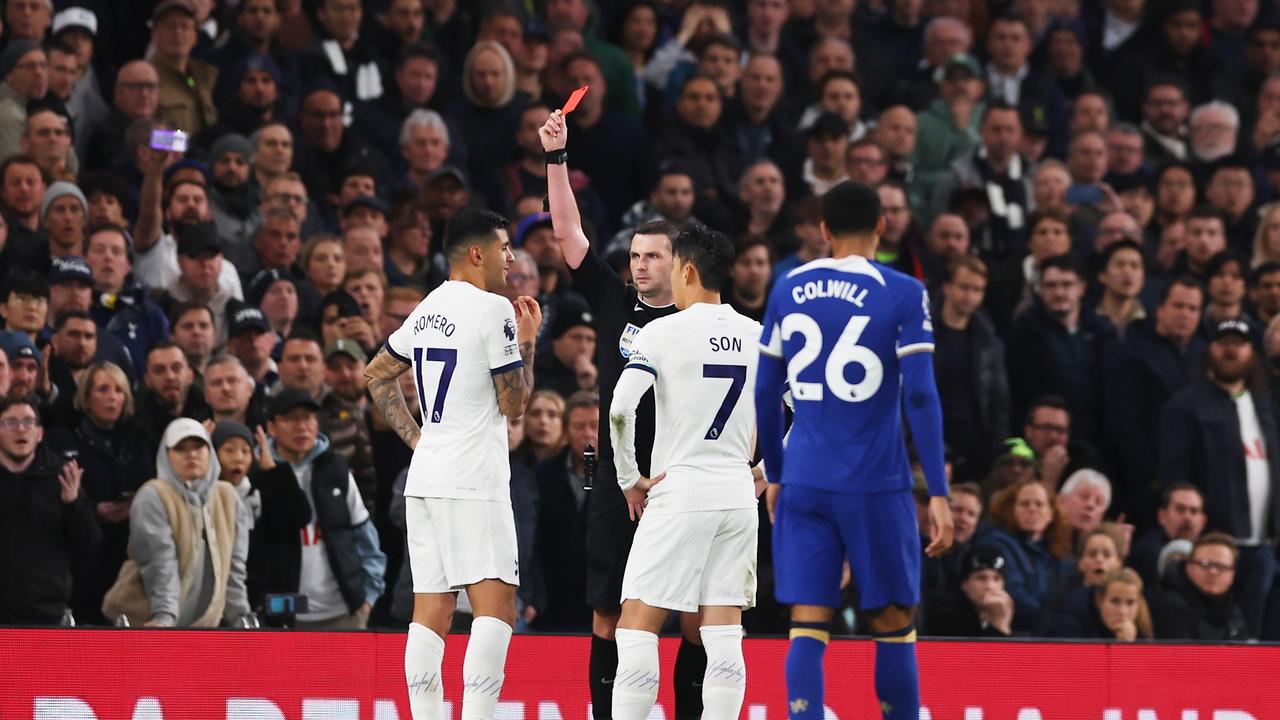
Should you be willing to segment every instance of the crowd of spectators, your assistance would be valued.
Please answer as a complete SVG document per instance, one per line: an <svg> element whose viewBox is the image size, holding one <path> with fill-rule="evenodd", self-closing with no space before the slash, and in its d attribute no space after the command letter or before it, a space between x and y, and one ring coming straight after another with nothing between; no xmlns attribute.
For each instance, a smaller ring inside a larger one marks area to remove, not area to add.
<svg viewBox="0 0 1280 720"><path fill-rule="evenodd" d="M404 626L411 606L401 493L410 453L366 398L364 366L383 341L448 273L438 242L457 210L480 205L509 215L515 255L508 294L536 296L544 309L534 398L510 428L513 501L521 550L520 631L588 631L592 617L584 597L585 447L598 443L597 346L612 347L571 285L544 203L547 175L537 130L576 86L591 88L568 121L571 179L593 249L625 276L632 230L652 221L707 224L737 239L728 303L759 320L773 279L828 253L817 198L844 179L876 187L885 223L877 260L918 278L930 289L958 550L926 564L919 628L928 635L1223 639L1280 638L1275 543L1280 524L1280 436L1274 392L1280 385L1280 16L1273 0L437 0L157 0L6 0L0 22L0 623L241 626L282 621L263 606L267 595L305 594L309 606L284 620L305 627ZM752 632L783 631L786 617L772 597L768 520L761 524L760 605L745 618ZM844 630L860 630L855 587L845 588ZM408 373L403 392L415 415L419 398ZM173 150L175 129L190 147Z"/></svg>

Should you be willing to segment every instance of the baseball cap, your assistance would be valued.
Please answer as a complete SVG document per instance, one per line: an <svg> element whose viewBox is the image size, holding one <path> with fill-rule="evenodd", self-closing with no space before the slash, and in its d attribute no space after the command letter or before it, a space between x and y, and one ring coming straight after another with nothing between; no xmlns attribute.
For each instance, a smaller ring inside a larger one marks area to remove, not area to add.
<svg viewBox="0 0 1280 720"><path fill-rule="evenodd" d="M276 268L259 272L250 282L246 296L246 301L255 306L260 305L263 298L273 284L280 281L289 282L297 289L297 282L288 271Z"/></svg>
<svg viewBox="0 0 1280 720"><path fill-rule="evenodd" d="M75 281L82 282L90 286L94 284L92 272L86 261L80 256L67 256L52 259L49 281L50 285L62 282L71 282Z"/></svg>
<svg viewBox="0 0 1280 720"><path fill-rule="evenodd" d="M166 449L172 449L185 439L193 437L198 438L212 446L212 442L206 429L201 423L191 418L184 417L173 420L167 427L162 437L162 446Z"/></svg>
<svg viewBox="0 0 1280 720"><path fill-rule="evenodd" d="M381 213L385 218L389 213L389 208L386 202L375 196L369 195L362 195L353 199L344 206L341 211L342 217L347 217L358 208L369 208Z"/></svg>
<svg viewBox="0 0 1280 720"><path fill-rule="evenodd" d="M965 555L961 565L962 579L967 579L972 573L982 570L994 570L1003 575L1007 563L1005 558L997 548L987 545L983 545L970 548Z"/></svg>
<svg viewBox="0 0 1280 720"><path fill-rule="evenodd" d="M362 363L367 363L367 355L356 341L346 338L339 338L325 348L324 357L326 362L335 356L340 354L344 354Z"/></svg>
<svg viewBox="0 0 1280 720"><path fill-rule="evenodd" d="M999 462L1010 459L1020 459L1032 462L1036 462L1036 453L1024 439L1015 437L1006 439L1003 444L1004 450L996 462Z"/></svg>
<svg viewBox="0 0 1280 720"><path fill-rule="evenodd" d="M235 337L248 330L255 330L266 332L270 330L270 326L261 310L254 306L248 305L238 301L232 301L227 304L228 326L228 337Z"/></svg>
<svg viewBox="0 0 1280 720"><path fill-rule="evenodd" d="M978 61L970 54L961 52L953 55L947 60L944 66L944 73L954 68L962 68L970 73L975 77L981 78L983 75Z"/></svg>
<svg viewBox="0 0 1280 720"><path fill-rule="evenodd" d="M18 358L29 358L35 360L38 364L42 362L43 355L26 333L15 331L0 331L0 349L3 349L10 362Z"/></svg>
<svg viewBox="0 0 1280 720"><path fill-rule="evenodd" d="M178 242L178 250L181 255L190 258L196 258L209 251L219 255L223 252L215 225L211 222L204 221L193 224L177 224L174 229L174 233Z"/></svg>
<svg viewBox="0 0 1280 720"><path fill-rule="evenodd" d="M1212 340L1216 342L1222 339L1229 334L1235 334L1246 340L1251 339L1251 333L1248 324L1239 319L1228 319L1218 323L1212 335Z"/></svg>
<svg viewBox="0 0 1280 720"><path fill-rule="evenodd" d="M515 233L514 246L518 248L522 246L528 234L534 230L541 227L552 227L552 221L550 213L535 213L524 218L519 224Z"/></svg>
<svg viewBox="0 0 1280 720"><path fill-rule="evenodd" d="M155 7L151 16L151 21L154 22L161 18L164 14L171 10L178 10L186 13L194 18L196 15L196 9L192 0L161 0Z"/></svg>
<svg viewBox="0 0 1280 720"><path fill-rule="evenodd" d="M426 182L430 184L446 177L452 177L465 187L467 186L466 176L460 169L453 165L443 165L428 175Z"/></svg>
<svg viewBox="0 0 1280 720"><path fill-rule="evenodd" d="M75 28L83 29L91 35L96 36L98 23L96 14L92 10L78 6L71 6L60 11L53 18L51 28L51 35L56 36L64 30Z"/></svg>
<svg viewBox="0 0 1280 720"><path fill-rule="evenodd" d="M321 407L306 391L299 388L285 387L270 401L268 417L273 419L286 414L299 407L305 407L313 411L318 411Z"/></svg>

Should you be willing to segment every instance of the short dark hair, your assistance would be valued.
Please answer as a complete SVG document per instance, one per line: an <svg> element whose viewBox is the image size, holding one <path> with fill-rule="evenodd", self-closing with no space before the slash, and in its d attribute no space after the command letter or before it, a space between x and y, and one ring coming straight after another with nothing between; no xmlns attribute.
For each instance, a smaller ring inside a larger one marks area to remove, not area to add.
<svg viewBox="0 0 1280 720"><path fill-rule="evenodd" d="M0 396L0 416L13 407L23 405L30 407L35 413L37 424L42 424L42 420L40 408L40 401L33 395L28 394L23 396L18 397Z"/></svg>
<svg viewBox="0 0 1280 720"><path fill-rule="evenodd" d="M977 274L985 279L989 279L989 269L985 262L978 257L973 255L962 255L951 260L947 265L946 282L954 282L959 271L964 270Z"/></svg>
<svg viewBox="0 0 1280 720"><path fill-rule="evenodd" d="M19 153L6 157L0 164L0 180L2 180L7 173L8 169L15 165L29 165L36 168L46 185L50 183L49 176L39 164L34 157L28 154Z"/></svg>
<svg viewBox="0 0 1280 720"><path fill-rule="evenodd" d="M1078 262L1069 254L1064 254L1047 258L1041 262L1039 269L1042 277L1049 269L1056 269L1063 272L1074 273L1077 277L1084 278Z"/></svg>
<svg viewBox="0 0 1280 720"><path fill-rule="evenodd" d="M727 284L730 270L735 258L734 246L727 236L720 232L701 225L695 225L679 234L673 243L673 256L695 267L700 277L702 287L709 291L720 292Z"/></svg>
<svg viewBox="0 0 1280 720"><path fill-rule="evenodd" d="M655 220L643 224L636 228L633 233L633 237L637 235L665 235L670 243L674 244L675 240L681 231L679 227L669 221L663 220Z"/></svg>
<svg viewBox="0 0 1280 720"><path fill-rule="evenodd" d="M165 339L149 347L146 352L146 361L145 366L149 367L150 358L155 352L170 349L177 349L185 362L189 362L186 357L185 352L175 342L170 339Z"/></svg>
<svg viewBox="0 0 1280 720"><path fill-rule="evenodd" d="M463 208L449 222L445 234L444 249L447 256L454 257L472 244L480 242L490 242L497 239L496 231L507 229L509 222L505 217L491 211L474 208Z"/></svg>
<svg viewBox="0 0 1280 720"><path fill-rule="evenodd" d="M1070 226L1070 216L1061 208L1050 206L1038 208L1030 213L1026 222L1027 232L1032 233L1039 224L1047 220L1056 222L1064 226Z"/></svg>
<svg viewBox="0 0 1280 720"><path fill-rule="evenodd" d="M201 310L209 314L211 322L216 321L213 311L207 305L193 301L177 302L170 310L169 316L170 328L174 327L182 317L189 312Z"/></svg>
<svg viewBox="0 0 1280 720"><path fill-rule="evenodd" d="M56 334L65 326L67 322L74 319L83 320L90 322L94 322L91 316L87 311L76 309L71 309L59 313L56 318L53 326L53 330Z"/></svg>
<svg viewBox="0 0 1280 720"><path fill-rule="evenodd" d="M572 63L580 60L584 60L590 62L596 66L598 70L603 71L600 60L593 54L585 50L581 50L568 54L561 62L560 67L561 71L567 73L568 69Z"/></svg>
<svg viewBox="0 0 1280 720"><path fill-rule="evenodd" d="M1027 32L1029 36L1033 36L1034 34L1029 21L1026 17L1016 12L1008 11L997 15L991 20L990 25L993 26L997 23L1016 24L1020 24Z"/></svg>
<svg viewBox="0 0 1280 720"><path fill-rule="evenodd" d="M1179 286L1190 288L1195 290L1200 294L1203 302L1204 288L1202 284L1195 276L1188 274L1182 274L1173 278L1163 289L1159 301L1159 305L1163 305L1169 298L1173 289Z"/></svg>
<svg viewBox="0 0 1280 720"><path fill-rule="evenodd" d="M704 72L695 70L687 75L680 84L678 97L682 97L685 90L692 82L699 81L705 81L709 82L719 90L719 86L714 77Z"/></svg>
<svg viewBox="0 0 1280 720"><path fill-rule="evenodd" d="M315 343L323 353L323 343L320 337L316 332L305 326L300 326L294 328L281 345L282 353L285 346L292 342L298 341Z"/></svg>
<svg viewBox="0 0 1280 720"><path fill-rule="evenodd" d="M1125 238L1109 245L1104 249L1099 259L1098 269L1100 271L1104 270L1115 254L1123 250L1132 250L1137 252L1145 270L1146 260L1143 248L1140 244L1133 240Z"/></svg>
<svg viewBox="0 0 1280 720"><path fill-rule="evenodd" d="M1268 260L1258 265L1250 271L1248 279L1248 284L1251 288L1257 286L1261 281L1264 276L1276 273L1280 273L1280 262L1273 260Z"/></svg>
<svg viewBox="0 0 1280 720"><path fill-rule="evenodd" d="M1024 425L1030 425L1035 417L1035 413L1040 409L1047 408L1064 411L1070 415L1070 408L1066 400L1062 396L1054 394L1046 394L1035 398L1029 406L1024 421Z"/></svg>
<svg viewBox="0 0 1280 720"><path fill-rule="evenodd" d="M691 49L696 57L700 60L707 51L712 47L719 46L727 48L731 50L741 57L743 50L742 44L731 34L715 32L704 36L695 41Z"/></svg>
<svg viewBox="0 0 1280 720"><path fill-rule="evenodd" d="M1199 204L1192 208L1187 217L1187 222L1196 219L1215 219L1222 223L1224 230L1227 225L1226 217L1223 212L1207 204Z"/></svg>
<svg viewBox="0 0 1280 720"><path fill-rule="evenodd" d="M439 64L440 58L438 51L431 45L427 43L419 41L404 44L397 55L394 68L397 70L402 69L409 60L416 59L425 59L437 65Z"/></svg>
<svg viewBox="0 0 1280 720"><path fill-rule="evenodd" d="M129 186L119 175L105 171L93 171L84 173L79 176L78 185L88 200L95 194L102 194L114 197L121 206L126 205L129 195Z"/></svg>
<svg viewBox="0 0 1280 720"><path fill-rule="evenodd" d="M861 82L857 74L853 71L841 69L834 69L828 71L822 75L818 82L818 94L819 99L825 91L827 84L833 81L843 79L851 82L861 90Z"/></svg>
<svg viewBox="0 0 1280 720"><path fill-rule="evenodd" d="M7 302L10 296L15 293L40 298L48 299L49 293L49 284L47 279L43 276L35 273L23 271L18 271L10 274L0 286L0 302Z"/></svg>
<svg viewBox="0 0 1280 720"><path fill-rule="evenodd" d="M1233 536L1220 532L1211 532L1203 535L1194 541L1193 545L1192 554L1198 548L1209 545L1220 545L1229 549L1234 559L1239 557L1239 544Z"/></svg>
<svg viewBox="0 0 1280 720"><path fill-rule="evenodd" d="M1157 87L1170 86L1174 87L1186 98L1188 94L1186 84L1178 76L1170 74L1159 74L1154 76L1147 82L1143 92L1143 96L1144 100L1148 97L1153 89Z"/></svg>
<svg viewBox="0 0 1280 720"><path fill-rule="evenodd" d="M856 235L876 232L882 212L878 193L868 185L848 181L844 181L831 188L822 198L822 217L829 231L834 235Z"/></svg>
<svg viewBox="0 0 1280 720"><path fill-rule="evenodd" d="M1177 482L1165 488L1162 493L1159 507L1162 509L1167 509L1171 503L1173 494L1182 491L1191 491L1200 496L1203 502L1203 494L1198 487L1193 484L1186 482Z"/></svg>
<svg viewBox="0 0 1280 720"><path fill-rule="evenodd" d="M745 234L734 240L735 257L735 261L748 251L758 246L765 248L771 265L776 262L776 254L772 244L767 236L757 234Z"/></svg>
<svg viewBox="0 0 1280 720"><path fill-rule="evenodd" d="M1018 117L1020 122L1022 118L1019 109L1015 106L1003 100L996 100L988 103L983 111L980 124L985 124L992 113L999 111L1013 112Z"/></svg>
<svg viewBox="0 0 1280 720"><path fill-rule="evenodd" d="M1206 262L1203 275L1207 282L1211 278L1215 276L1220 272L1228 265L1232 264L1236 264L1242 276L1246 275L1247 271L1247 264L1242 257L1228 250L1217 253Z"/></svg>

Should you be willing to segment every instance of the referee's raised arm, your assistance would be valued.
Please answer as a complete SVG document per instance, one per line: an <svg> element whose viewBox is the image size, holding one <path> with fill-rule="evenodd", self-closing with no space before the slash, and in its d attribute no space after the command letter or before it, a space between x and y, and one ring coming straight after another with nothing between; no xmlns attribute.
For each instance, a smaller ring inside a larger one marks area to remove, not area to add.
<svg viewBox="0 0 1280 720"><path fill-rule="evenodd" d="M561 110L554 110L538 132L546 155L548 198L554 234L559 243L565 260L570 269L578 269L590 249L589 241L582 229L579 211L571 188L566 160L567 126Z"/></svg>

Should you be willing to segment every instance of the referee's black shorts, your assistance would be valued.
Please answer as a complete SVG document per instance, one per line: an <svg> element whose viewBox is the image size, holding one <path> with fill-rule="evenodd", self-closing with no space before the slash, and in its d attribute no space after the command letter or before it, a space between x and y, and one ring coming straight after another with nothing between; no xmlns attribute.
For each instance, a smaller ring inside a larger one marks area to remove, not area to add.
<svg viewBox="0 0 1280 720"><path fill-rule="evenodd" d="M625 496L617 484L615 471L611 464L601 462L592 490L588 493L586 523L586 601L592 608L608 613L615 612L620 608L623 577L637 524L629 519Z"/></svg>

